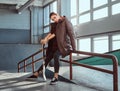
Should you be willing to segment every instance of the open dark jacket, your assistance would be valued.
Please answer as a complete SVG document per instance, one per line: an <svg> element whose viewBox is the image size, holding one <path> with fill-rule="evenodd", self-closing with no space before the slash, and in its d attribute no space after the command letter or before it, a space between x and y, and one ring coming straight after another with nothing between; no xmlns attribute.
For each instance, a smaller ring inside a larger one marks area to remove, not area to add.
<svg viewBox="0 0 120 91"><path fill-rule="evenodd" d="M67 56L70 52L70 50L75 50L76 49L75 42L75 37L72 24L71 23L64 15L63 18L62 16L58 23L56 27L56 36L58 47L62 55L62 57L63 57Z"/></svg>

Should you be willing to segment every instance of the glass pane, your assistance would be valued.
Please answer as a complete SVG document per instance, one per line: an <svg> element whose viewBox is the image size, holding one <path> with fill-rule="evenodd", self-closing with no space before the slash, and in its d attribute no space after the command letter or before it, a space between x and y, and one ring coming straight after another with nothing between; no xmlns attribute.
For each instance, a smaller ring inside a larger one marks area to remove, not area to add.
<svg viewBox="0 0 120 91"><path fill-rule="evenodd" d="M113 50L120 49L120 34L116 35L113 35L112 38L112 46L113 44L112 48Z"/></svg>
<svg viewBox="0 0 120 91"><path fill-rule="evenodd" d="M114 15L120 13L120 3L116 4L115 3L112 7L112 15Z"/></svg>
<svg viewBox="0 0 120 91"><path fill-rule="evenodd" d="M47 25L49 25L49 6L48 6L44 8L44 26Z"/></svg>
<svg viewBox="0 0 120 91"><path fill-rule="evenodd" d="M90 13L82 15L79 17L79 22L80 24L83 23L91 21L90 20Z"/></svg>
<svg viewBox="0 0 120 91"><path fill-rule="evenodd" d="M87 39L80 39L79 42L79 50L82 51L91 52L91 42L90 38L85 38Z"/></svg>
<svg viewBox="0 0 120 91"><path fill-rule="evenodd" d="M116 0L110 0L113 1L118 1Z"/></svg>
<svg viewBox="0 0 120 91"><path fill-rule="evenodd" d="M71 0L71 16L75 16L77 14L76 10L77 12L77 4L76 0Z"/></svg>
<svg viewBox="0 0 120 91"><path fill-rule="evenodd" d="M108 0L93 0L93 7L95 8L103 5L108 3Z"/></svg>
<svg viewBox="0 0 120 91"><path fill-rule="evenodd" d="M74 25L72 26L77 25L77 19L76 18L72 18L71 21L71 23Z"/></svg>
<svg viewBox="0 0 120 91"><path fill-rule="evenodd" d="M49 28L50 27L46 27L45 29L44 27L44 33L48 33L50 31Z"/></svg>
<svg viewBox="0 0 120 91"><path fill-rule="evenodd" d="M120 41L113 41L113 45L112 50L115 50L120 49Z"/></svg>
<svg viewBox="0 0 120 91"><path fill-rule="evenodd" d="M57 1L56 1L51 4L50 5L50 12L54 12L57 13Z"/></svg>
<svg viewBox="0 0 120 91"><path fill-rule="evenodd" d="M105 37L98 37L93 39L94 47L94 52L99 53L103 53L108 52L108 36L103 36ZM104 47L103 45L104 43Z"/></svg>
<svg viewBox="0 0 120 91"><path fill-rule="evenodd" d="M79 0L79 13L83 13L82 12L90 10L90 0Z"/></svg>
<svg viewBox="0 0 120 91"><path fill-rule="evenodd" d="M112 36L112 40L120 40L120 34L116 35L114 35Z"/></svg>
<svg viewBox="0 0 120 91"><path fill-rule="evenodd" d="M105 17L109 16L108 15L108 8L107 7L105 8L94 11L93 16L94 14L93 18L94 20L97 19Z"/></svg>

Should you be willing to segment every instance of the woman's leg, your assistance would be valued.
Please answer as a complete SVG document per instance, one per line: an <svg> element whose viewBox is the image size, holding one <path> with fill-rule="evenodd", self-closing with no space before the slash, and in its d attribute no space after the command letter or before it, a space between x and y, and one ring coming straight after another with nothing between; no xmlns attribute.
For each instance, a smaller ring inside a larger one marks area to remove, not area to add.
<svg viewBox="0 0 120 91"><path fill-rule="evenodd" d="M37 77L38 77L40 73L41 75L43 68L43 64L42 64L37 71L33 73L33 75L28 78ZM53 56L53 55L52 51L45 59L45 69L47 67L48 63L52 60Z"/></svg>
<svg viewBox="0 0 120 91"><path fill-rule="evenodd" d="M59 51L56 51L54 54L53 59L54 57L54 76L50 83L52 85L56 84L56 83L58 80L59 67L59 62L61 55Z"/></svg>
<svg viewBox="0 0 120 91"><path fill-rule="evenodd" d="M59 61L61 57L61 53L57 50L54 54L54 58L53 56L54 60L54 73L55 71L54 76L54 77L58 79L59 67Z"/></svg>
<svg viewBox="0 0 120 91"><path fill-rule="evenodd" d="M48 63L52 60L53 56L53 53L52 52L46 57L45 62L45 69L47 67ZM43 70L43 65L41 65L37 71L38 73Z"/></svg>

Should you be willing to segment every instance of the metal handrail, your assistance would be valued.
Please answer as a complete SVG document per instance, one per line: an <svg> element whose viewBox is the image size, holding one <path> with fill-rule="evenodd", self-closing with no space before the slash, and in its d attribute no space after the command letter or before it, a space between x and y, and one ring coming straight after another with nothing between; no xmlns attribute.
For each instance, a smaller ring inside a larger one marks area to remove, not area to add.
<svg viewBox="0 0 120 91"><path fill-rule="evenodd" d="M61 59L60 61L66 62L70 64L70 81L72 78L72 64L73 64L84 67L100 71L114 75L113 76L113 85L114 91L118 91L118 63L117 59L114 55L106 54L93 53L80 51L73 51L71 50L69 61L67 60ZM72 53L74 53L88 55L102 57L112 59L113 63L113 71L104 69L102 68L95 67L88 65L82 64L75 62L72 61ZM24 68L24 73L26 70L26 68L27 66L32 64L32 69L34 73L34 63L40 61L42 59L44 59L44 54L43 57L40 58L36 60L34 60L34 56L38 54L44 50L42 49L39 50L39 51L26 58L18 63L18 73L19 71L19 70ZM26 61L30 58L32 58L32 62L28 64L26 64ZM22 63L24 63L24 66L20 67L21 62Z"/></svg>
<svg viewBox="0 0 120 91"><path fill-rule="evenodd" d="M47 49L48 48L43 48L45 49L41 49L28 57L19 62L18 63L18 71L19 73L21 69L24 69L24 72L26 72L26 67L30 65L32 65L32 70L34 73L34 63L35 63L43 59L44 59L44 55L40 58L36 60L34 60L34 56L35 56L40 53ZM32 62L31 62L27 64L26 63L27 60L29 59L32 58ZM20 66L20 64L22 64L23 62L23 66Z"/></svg>
<svg viewBox="0 0 120 91"><path fill-rule="evenodd" d="M72 49L69 57L69 61L67 60L62 59L59 61L62 61L70 64L70 80L72 80L72 64L73 64L84 67L91 69L97 70L100 71L114 75L113 76L113 87L114 91L118 91L118 61L116 57L114 55L106 54L93 53L81 51L72 51ZM86 55L95 56L107 58L112 59L113 63L113 71L104 69L102 68L95 67L88 65L75 62L72 61L72 53L82 54Z"/></svg>

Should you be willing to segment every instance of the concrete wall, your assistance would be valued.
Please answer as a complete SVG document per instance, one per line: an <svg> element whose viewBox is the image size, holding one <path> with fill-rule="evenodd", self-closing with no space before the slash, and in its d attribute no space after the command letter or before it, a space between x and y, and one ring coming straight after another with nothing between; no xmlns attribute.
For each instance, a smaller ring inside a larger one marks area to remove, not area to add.
<svg viewBox="0 0 120 91"><path fill-rule="evenodd" d="M23 11L23 12L22 14L18 14L14 12L11 10L4 9L0 9L0 43L30 43L30 22L29 24L30 20L30 15L28 10Z"/></svg>
<svg viewBox="0 0 120 91"><path fill-rule="evenodd" d="M29 19L30 15L28 10L23 11L23 13L22 14L18 14L10 10L4 9L0 9L0 28L5 29L24 29L29 30L30 28L30 26L29 21L30 23Z"/></svg>
<svg viewBox="0 0 120 91"><path fill-rule="evenodd" d="M28 9L24 10L21 14L17 14L17 13L11 10L5 9L4 8L0 9L0 70L9 70L16 69L17 71L17 63L23 59L29 56L34 53L40 49L40 45L39 45L38 41L40 36L43 32L43 9L40 7L32 7L31 14L30 16L30 11ZM30 29L30 18L31 20L31 32ZM30 36L32 39L32 43L31 45ZM38 44L35 45L34 43L38 43ZM38 62L38 66L40 65Z"/></svg>
<svg viewBox="0 0 120 91"><path fill-rule="evenodd" d="M8 43L6 44L11 43L21 43L22 44L26 43L30 43L30 31L29 30L21 29L0 29L0 44L4 43Z"/></svg>
<svg viewBox="0 0 120 91"><path fill-rule="evenodd" d="M76 30L77 37L78 36L82 36L87 35L100 33L109 32L113 31L120 30L120 14L116 15L109 17L97 20L87 23L79 25Z"/></svg>
<svg viewBox="0 0 120 91"><path fill-rule="evenodd" d="M17 14L17 13L11 10L5 9L0 9L0 43L39 43L38 41L41 34L42 36L43 30L43 8L39 7L31 7L31 16L30 14L30 10L28 9L24 10L21 14ZM31 19L31 24L30 22Z"/></svg>
<svg viewBox="0 0 120 91"><path fill-rule="evenodd" d="M24 44L0 44L0 70L13 70L13 69L17 70L17 63L25 58L38 51L39 51L39 50L41 46L39 45ZM39 67L39 64L38 65Z"/></svg>

